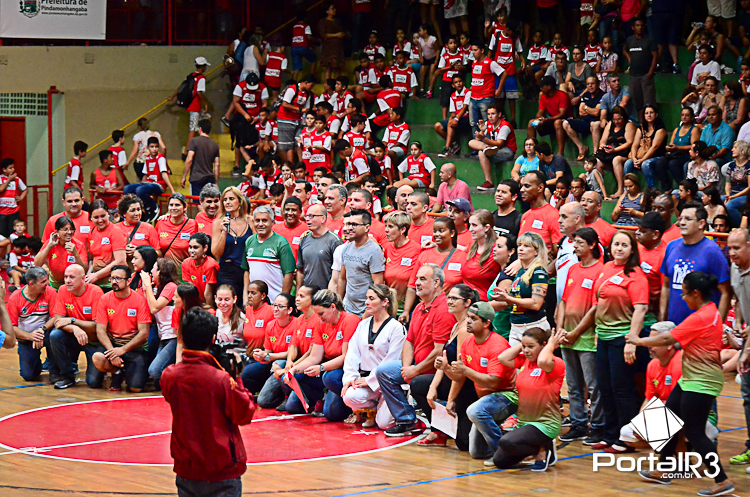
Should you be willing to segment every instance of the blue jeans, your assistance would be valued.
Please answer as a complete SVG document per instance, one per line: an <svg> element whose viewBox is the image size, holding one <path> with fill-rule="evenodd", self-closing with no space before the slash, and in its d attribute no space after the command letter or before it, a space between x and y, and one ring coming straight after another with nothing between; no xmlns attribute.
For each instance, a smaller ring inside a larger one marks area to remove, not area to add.
<svg viewBox="0 0 750 497"><path fill-rule="evenodd" d="M466 413L473 425L469 435L469 452L472 458L479 459L486 459L492 457L497 450L502 434L500 426L508 417L517 412L518 406L509 400L506 396L496 392L481 398L468 407Z"/></svg>
<svg viewBox="0 0 750 497"><path fill-rule="evenodd" d="M285 397L281 382L272 373L266 380L258 395L257 400L258 405L262 408L272 408L277 406L283 402ZM280 367L284 368L286 363L286 359L281 359L274 362Z"/></svg>
<svg viewBox="0 0 750 497"><path fill-rule="evenodd" d="M477 124L479 119L487 121L487 108L496 101L494 97L487 97L480 100L470 99L469 116L469 120L472 127L472 131L475 132L479 129Z"/></svg>
<svg viewBox="0 0 750 497"><path fill-rule="evenodd" d="M176 484L178 492L178 497L241 497L242 493L242 483L241 478L223 480L214 482L191 480L186 479L176 476Z"/></svg>
<svg viewBox="0 0 750 497"><path fill-rule="evenodd" d="M613 340L597 340L596 364L598 385L600 390L600 398L603 410L604 424L603 440L610 445L619 442L619 436L621 428L628 423L640 412L641 398L635 383L635 376L637 372L637 363L629 365L625 362L624 357L625 338L621 337Z"/></svg>
<svg viewBox="0 0 750 497"><path fill-rule="evenodd" d="M614 47L615 51L619 51L619 31L613 27L613 23L617 20L617 16L609 16L601 19L599 25L599 38L600 40L607 36L611 36L612 42L612 46Z"/></svg>
<svg viewBox="0 0 750 497"><path fill-rule="evenodd" d="M315 52L311 48L307 47L292 47L291 50L292 61L292 65L293 71L301 71L303 68L303 58L308 60L312 65L317 59Z"/></svg>
<svg viewBox="0 0 750 497"><path fill-rule="evenodd" d="M733 224L733 226L738 227L740 226L742 215L742 209L747 199L746 195L741 197L735 198L725 203L727 210Z"/></svg>
<svg viewBox="0 0 750 497"><path fill-rule="evenodd" d="M170 338L172 339L162 340L159 344L156 356L149 366L148 369L148 373L154 380L154 385L157 389L160 389L160 379L164 370L170 365L175 363L176 359L177 338Z"/></svg>
<svg viewBox="0 0 750 497"><path fill-rule="evenodd" d="M264 364L251 358L245 366L240 376L245 388L253 394L260 391L270 374L271 368L271 363Z"/></svg>
<svg viewBox="0 0 750 497"><path fill-rule="evenodd" d="M659 158L651 158L641 162L641 169L647 181L648 187L655 188L655 173L658 165ZM624 175L633 172L635 168L633 159L628 159L624 165Z"/></svg>
<svg viewBox="0 0 750 497"><path fill-rule="evenodd" d="M342 421L347 418L352 411L344 402L341 396L343 385L343 368L324 372L322 379L324 386L328 391L325 396L323 413L328 421L337 422Z"/></svg>
<svg viewBox="0 0 750 497"><path fill-rule="evenodd" d="M158 208L158 204L153 199L153 195L160 195L165 191L158 183L132 183L125 186L123 190L124 194L134 194L141 198L147 211L151 210L152 211Z"/></svg>
<svg viewBox="0 0 750 497"><path fill-rule="evenodd" d="M147 352L141 349L136 349L126 353L121 357L124 363L123 368L124 377L129 389L143 390L148 379Z"/></svg>
<svg viewBox="0 0 750 497"><path fill-rule="evenodd" d="M92 357L95 352L104 352L104 347L97 343L91 343L81 346L73 334L59 329L54 329L48 334L50 335L48 351L52 352L51 356L52 360L61 376L66 378L75 379L74 365L77 361L79 355L82 350L85 353L87 361L86 378L87 385L92 388L100 388L102 384L105 375L94 367Z"/></svg>
<svg viewBox="0 0 750 497"><path fill-rule="evenodd" d="M407 396L401 386L406 383L401 374L402 361L391 361L381 364L376 371L376 376L383 396L389 409L397 424L409 425L416 422L416 413L414 408L408 401Z"/></svg>
<svg viewBox="0 0 750 497"><path fill-rule="evenodd" d="M158 328L156 324L152 324L149 329L148 343L147 362L147 368L155 358L158 352L160 345L160 339L158 331Z"/></svg>
<svg viewBox="0 0 750 497"><path fill-rule="evenodd" d="M295 378L299 384L310 405L308 405L311 413L316 403L324 398L324 386L322 378L319 376L312 377L303 373L295 374ZM290 414L305 414L306 412L301 400L294 391L290 392L287 401L287 412ZM287 389L288 387L285 383L283 388Z"/></svg>
<svg viewBox="0 0 750 497"><path fill-rule="evenodd" d="M33 381L38 379L42 372L41 349L34 349L32 341L24 340L17 340L18 348L20 376L26 381ZM49 339L52 329L45 334L43 342L46 349L48 357L52 359L53 353L49 344ZM60 371L55 360L51 360L49 370L50 375L60 375Z"/></svg>
<svg viewBox="0 0 750 497"><path fill-rule="evenodd" d="M561 351L566 367L566 380L568 387L569 406L572 428L581 428L587 431L589 421L587 410L585 394L588 390L588 397L591 401L591 430L601 431L604 427L604 420L596 374L596 352L578 351L563 347Z"/></svg>

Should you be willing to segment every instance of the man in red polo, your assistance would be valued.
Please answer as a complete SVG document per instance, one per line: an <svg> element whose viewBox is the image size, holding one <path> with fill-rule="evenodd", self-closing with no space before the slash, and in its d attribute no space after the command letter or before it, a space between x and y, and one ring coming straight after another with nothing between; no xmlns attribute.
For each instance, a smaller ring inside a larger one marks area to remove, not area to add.
<svg viewBox="0 0 750 497"><path fill-rule="evenodd" d="M89 246L89 238L91 231L91 226L89 220L89 213L83 210L84 201L83 198L83 193L78 187L69 187L63 191L63 203L64 211L51 217L47 222L42 237L42 242L45 243L49 240L51 234L54 230L55 221L62 216L67 216L72 220L76 229L74 237L81 242L87 247Z"/></svg>
<svg viewBox="0 0 750 497"><path fill-rule="evenodd" d="M453 316L448 310L446 297L443 291L444 274L441 268L434 264L425 264L417 271L416 293L423 300L414 310L402 354L402 360L383 363L376 370L377 380L389 409L396 421L396 426L385 431L385 435L391 437L408 436L417 429L415 410L408 401L405 393L401 386L419 375L434 373L434 361L442 352L445 345L449 341L451 331L456 322Z"/></svg>

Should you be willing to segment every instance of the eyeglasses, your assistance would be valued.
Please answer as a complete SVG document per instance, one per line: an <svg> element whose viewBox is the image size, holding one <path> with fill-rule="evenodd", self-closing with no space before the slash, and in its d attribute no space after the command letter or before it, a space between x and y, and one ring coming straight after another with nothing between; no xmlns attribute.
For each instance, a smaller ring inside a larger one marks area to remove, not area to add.
<svg viewBox="0 0 750 497"><path fill-rule="evenodd" d="M286 305L279 305L274 303L273 305L272 303L272 308L277 309L284 309L290 307Z"/></svg>
<svg viewBox="0 0 750 497"><path fill-rule="evenodd" d="M461 300L467 300L461 297L449 296L447 296L447 300L449 301L453 301L453 302Z"/></svg>
<svg viewBox="0 0 750 497"><path fill-rule="evenodd" d="M118 277L110 276L109 279L109 281L114 282L124 281L128 279L123 277Z"/></svg>
<svg viewBox="0 0 750 497"><path fill-rule="evenodd" d="M326 215L316 214L308 214L303 217L306 219L311 219L317 217L326 217Z"/></svg>
<svg viewBox="0 0 750 497"><path fill-rule="evenodd" d="M355 228L361 226L366 226L366 224L364 223L344 223L343 226L346 227L351 228Z"/></svg>

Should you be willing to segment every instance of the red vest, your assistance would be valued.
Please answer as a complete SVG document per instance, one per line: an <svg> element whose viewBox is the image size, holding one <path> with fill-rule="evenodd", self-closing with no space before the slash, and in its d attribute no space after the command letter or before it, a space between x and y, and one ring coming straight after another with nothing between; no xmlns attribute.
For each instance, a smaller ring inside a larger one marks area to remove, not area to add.
<svg viewBox="0 0 750 497"><path fill-rule="evenodd" d="M302 22L298 22L293 26L292 47L308 47L308 41L307 36L305 32L308 27L306 23Z"/></svg>
<svg viewBox="0 0 750 497"><path fill-rule="evenodd" d="M547 50L545 46L532 45L529 49L529 61L534 62L538 61L543 64L546 60L542 58L544 51Z"/></svg>
<svg viewBox="0 0 750 497"><path fill-rule="evenodd" d="M430 173L425 166L425 160L429 157L423 153L416 159L410 154L408 155L407 162L407 177L411 179L420 179L424 184L429 186L431 180Z"/></svg>
<svg viewBox="0 0 750 497"><path fill-rule="evenodd" d="M259 83L257 90L248 90L246 81L241 81L238 85L242 91L242 95L240 98L240 102L247 113L253 117L258 116L263 105L262 96L263 90L267 88L264 83Z"/></svg>
<svg viewBox="0 0 750 497"><path fill-rule="evenodd" d="M459 51L455 54L450 54L446 49L442 56L445 61L445 67L449 67L456 62L463 63L463 54ZM454 75L459 74L459 71L453 70L449 70L443 73L442 81L451 82Z"/></svg>
<svg viewBox="0 0 750 497"><path fill-rule="evenodd" d="M352 155L347 159L346 164L346 168L348 173L348 177L349 181L357 178L361 175L358 171L354 164L356 160L364 160L365 164L368 164L367 158L363 152L359 149L355 147L353 150ZM368 174L366 171L364 174Z"/></svg>
<svg viewBox="0 0 750 497"><path fill-rule="evenodd" d="M487 122L486 136L492 140L497 140L497 133L503 126L507 126L510 130L510 134L506 137L505 142L505 146L511 149L513 153L516 153L517 147L516 138L512 127L507 120L501 118L496 127L491 122Z"/></svg>
<svg viewBox="0 0 750 497"><path fill-rule="evenodd" d="M598 62L598 57L602 54L601 46L598 44L592 47L589 43L584 50L584 56L585 54L584 60L594 69Z"/></svg>
<svg viewBox="0 0 750 497"><path fill-rule="evenodd" d="M407 65L403 70L395 65L391 69L391 76L393 85L392 89L402 94L407 95L412 91L412 79L413 71L410 66Z"/></svg>
<svg viewBox="0 0 750 497"><path fill-rule="evenodd" d="M302 111L293 111L286 108L282 105L279 109L277 115L277 120L298 121L302 118ZM296 96L291 103L292 104L300 107L304 107L308 99L308 93L299 89ZM294 88L295 84L291 87Z"/></svg>
<svg viewBox="0 0 750 497"><path fill-rule="evenodd" d="M496 48L495 61L510 75L514 75L516 71L514 60L515 52L514 45L516 44L514 39L506 36L501 32L497 32L495 35Z"/></svg>
<svg viewBox="0 0 750 497"><path fill-rule="evenodd" d="M19 180L10 181L5 191L0 192L0 215L5 215L12 214L19 211L19 208L15 199L15 195L20 195L22 192L19 187ZM8 177L4 175L0 175L0 183L7 181Z"/></svg>
<svg viewBox="0 0 750 497"><path fill-rule="evenodd" d="M280 88L281 84L281 75L283 62L287 59L284 54L277 52L272 52L268 54L268 60L265 69L265 73L264 80L267 85L274 88Z"/></svg>
<svg viewBox="0 0 750 497"><path fill-rule="evenodd" d="M95 175L96 186L100 186L107 190L113 190L117 183L116 170L111 168L106 176L102 174L100 168L96 168ZM99 198L105 201L105 202L110 209L116 208L120 195L118 194L99 194Z"/></svg>
<svg viewBox="0 0 750 497"><path fill-rule="evenodd" d="M365 53L369 56L370 60L370 61L374 61L374 58L377 53L380 53L383 48L381 44L371 45L369 44L364 47L363 52Z"/></svg>
<svg viewBox="0 0 750 497"><path fill-rule="evenodd" d="M366 138L361 134L351 131L344 134L344 139L352 145L356 149L361 150L365 148L366 142Z"/></svg>
<svg viewBox="0 0 750 497"><path fill-rule="evenodd" d="M160 158L166 159L163 154L159 153L155 158L150 156L145 160L143 182L156 183L160 185L164 189L166 189L166 184L162 178L158 163Z"/></svg>
<svg viewBox="0 0 750 497"><path fill-rule="evenodd" d="M492 59L488 57L481 62L477 61L473 62L472 70L471 97L474 101L489 97L494 97L495 93L495 84L496 76L491 70Z"/></svg>
<svg viewBox="0 0 750 497"><path fill-rule="evenodd" d="M113 168L120 168L121 166L119 163L119 154L120 152L124 152L124 148L116 145L112 145L114 146L110 146L108 150L113 152L113 157L114 161Z"/></svg>
<svg viewBox="0 0 750 497"><path fill-rule="evenodd" d="M309 160L309 173L311 173L314 168L324 166L329 173L331 169L331 154L332 153L314 149ZM311 146L316 147L314 146L321 147L325 145L326 138L330 138L330 134L326 131L319 135L318 135L316 130L310 136Z"/></svg>

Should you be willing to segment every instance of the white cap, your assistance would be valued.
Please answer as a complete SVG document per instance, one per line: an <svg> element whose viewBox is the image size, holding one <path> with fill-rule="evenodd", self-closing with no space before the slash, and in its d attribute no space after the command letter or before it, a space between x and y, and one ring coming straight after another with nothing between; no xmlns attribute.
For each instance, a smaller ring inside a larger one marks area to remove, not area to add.
<svg viewBox="0 0 750 497"><path fill-rule="evenodd" d="M208 62L206 58L201 56L202 57L197 57L195 60L195 65L201 66L206 65L204 66L208 66L212 65Z"/></svg>

